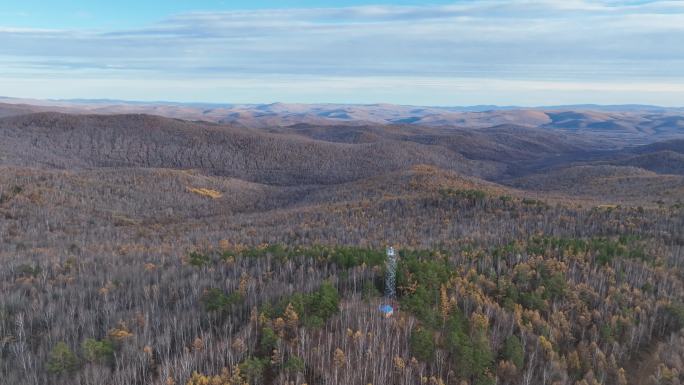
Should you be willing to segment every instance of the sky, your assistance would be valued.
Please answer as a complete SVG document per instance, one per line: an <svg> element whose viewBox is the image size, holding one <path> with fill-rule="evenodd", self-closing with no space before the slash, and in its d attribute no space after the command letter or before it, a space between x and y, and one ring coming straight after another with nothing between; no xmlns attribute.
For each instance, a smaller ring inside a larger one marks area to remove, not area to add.
<svg viewBox="0 0 684 385"><path fill-rule="evenodd" d="M445 106L490 104L527 106L573 104L650 104L684 107L684 1L597 1L593 0L381 1L263 0L241 1L197 0L21 0L0 0L0 95L21 98L56 99L124 99L129 100L228 103L386 103Z"/></svg>

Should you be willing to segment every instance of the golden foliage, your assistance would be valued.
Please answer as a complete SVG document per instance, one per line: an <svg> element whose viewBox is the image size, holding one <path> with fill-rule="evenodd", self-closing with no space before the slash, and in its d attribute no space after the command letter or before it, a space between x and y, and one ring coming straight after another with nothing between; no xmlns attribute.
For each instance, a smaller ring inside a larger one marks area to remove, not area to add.
<svg viewBox="0 0 684 385"><path fill-rule="evenodd" d="M239 337L235 339L231 345L232 349L239 353L243 353L246 351L247 347L243 339Z"/></svg>
<svg viewBox="0 0 684 385"><path fill-rule="evenodd" d="M294 309L294 308L291 303L288 303L288 304L284 312L284 315L286 323L289 327L293 329L297 328L299 320L299 316Z"/></svg>
<svg viewBox="0 0 684 385"><path fill-rule="evenodd" d="M574 370L578 370L581 369L581 364L579 356L577 351L575 350L568 354L567 359L567 363L569 368Z"/></svg>
<svg viewBox="0 0 684 385"><path fill-rule="evenodd" d="M284 336L285 328L285 324L286 326L285 320L281 317L277 317L273 322L273 328L276 333L282 338Z"/></svg>
<svg viewBox="0 0 684 385"><path fill-rule="evenodd" d="M235 366L232 372L225 367L220 375L213 376L209 376L194 372L193 372L192 376L186 385L249 385L242 376L240 372L239 367Z"/></svg>
<svg viewBox="0 0 684 385"><path fill-rule="evenodd" d="M497 373L498 377L503 378L510 378L514 377L517 373L518 369L514 363L507 360L503 360L498 363Z"/></svg>
<svg viewBox="0 0 684 385"><path fill-rule="evenodd" d="M250 322L255 324L255 326L258 326L260 315L256 306L253 306L250 311L250 319L249 317Z"/></svg>
<svg viewBox="0 0 684 385"><path fill-rule="evenodd" d="M193 351L202 351L204 348L204 342L201 337L196 337L192 344Z"/></svg>
<svg viewBox="0 0 684 385"><path fill-rule="evenodd" d="M479 313L474 312L471 317L471 322L475 329L482 330L487 330L489 326L489 320L485 314Z"/></svg>
<svg viewBox="0 0 684 385"><path fill-rule="evenodd" d="M621 367L618 371L618 377L617 379L618 385L627 385L627 382L625 370L622 368Z"/></svg>
<svg viewBox="0 0 684 385"><path fill-rule="evenodd" d="M241 275L239 283L238 291L240 295L245 296L247 294L247 290L251 277L245 272L244 271Z"/></svg>
<svg viewBox="0 0 684 385"><path fill-rule="evenodd" d="M108 335L111 339L118 341L121 341L125 339L133 336L133 334L128 328L124 322L120 322L118 326L109 330Z"/></svg>
<svg viewBox="0 0 684 385"><path fill-rule="evenodd" d="M547 355L547 356L551 357L553 356L555 352L554 352L552 343L544 336L542 335L543 336L539 336L539 343Z"/></svg>
<svg viewBox="0 0 684 385"><path fill-rule="evenodd" d="M34 277L30 276L26 277L20 277L15 280L16 283L19 284L26 285L35 283L38 280Z"/></svg>
<svg viewBox="0 0 684 385"><path fill-rule="evenodd" d="M344 353L340 348L336 348L336 349L334 353L333 361L334 365L338 368L343 368L346 364L346 357Z"/></svg>
<svg viewBox="0 0 684 385"><path fill-rule="evenodd" d="M222 193L216 190L205 188L198 188L186 187L187 191L201 196L208 197L214 199L218 199L222 197L223 195Z"/></svg>
<svg viewBox="0 0 684 385"><path fill-rule="evenodd" d="M103 286L103 287L99 289L99 294L103 295L104 296L108 294L117 287L110 281Z"/></svg>
<svg viewBox="0 0 684 385"><path fill-rule="evenodd" d="M270 361L272 365L281 365L283 361L283 354L280 350L276 348L277 349L273 349L271 356Z"/></svg>
<svg viewBox="0 0 684 385"><path fill-rule="evenodd" d="M221 239L219 242L219 246L221 250L226 251L228 251L232 249L232 245L230 241L226 239Z"/></svg>
<svg viewBox="0 0 684 385"><path fill-rule="evenodd" d="M405 369L406 365L405 360L398 356L395 356L393 360L394 366L398 371L402 371Z"/></svg>

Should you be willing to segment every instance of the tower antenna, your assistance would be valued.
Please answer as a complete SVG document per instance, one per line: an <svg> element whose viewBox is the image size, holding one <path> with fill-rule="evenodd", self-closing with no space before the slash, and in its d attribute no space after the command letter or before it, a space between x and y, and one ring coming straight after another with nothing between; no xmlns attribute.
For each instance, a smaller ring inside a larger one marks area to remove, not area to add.
<svg viewBox="0 0 684 385"><path fill-rule="evenodd" d="M389 300L393 300L396 296L396 277L397 259L394 247L389 246L386 251L387 255L386 266L385 289L385 297Z"/></svg>

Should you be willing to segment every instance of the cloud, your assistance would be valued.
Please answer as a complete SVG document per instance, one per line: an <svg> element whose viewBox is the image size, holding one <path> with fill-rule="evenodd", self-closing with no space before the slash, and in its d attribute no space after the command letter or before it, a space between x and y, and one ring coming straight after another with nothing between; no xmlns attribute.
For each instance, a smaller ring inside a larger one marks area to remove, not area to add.
<svg viewBox="0 0 684 385"><path fill-rule="evenodd" d="M440 79L447 85L450 79L487 79L503 84L508 81L548 84L622 84L681 83L684 77L684 5L678 1L521 1L470 1L441 6L376 6L238 11L232 12L199 12L177 15L145 28L113 31L0 29L0 67L6 75L38 75L47 79L89 77L138 79L142 81L186 79L190 83L196 80L248 77L269 78L305 76L316 79L347 78L352 85L355 79L405 79L419 85L419 79ZM311 93L318 94L317 83L308 82ZM587 87L587 94L610 91ZM561 86L559 92L571 92Z"/></svg>

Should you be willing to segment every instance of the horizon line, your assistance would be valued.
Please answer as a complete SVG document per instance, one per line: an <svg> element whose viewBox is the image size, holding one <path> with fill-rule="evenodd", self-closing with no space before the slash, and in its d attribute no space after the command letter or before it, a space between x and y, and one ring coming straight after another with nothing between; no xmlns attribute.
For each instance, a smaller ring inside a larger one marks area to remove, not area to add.
<svg viewBox="0 0 684 385"><path fill-rule="evenodd" d="M292 105L320 105L343 106L362 106L366 107L388 105L386 106L440 108L446 109L451 108L468 108L489 107L501 109L533 109L579 107L598 107L602 108L619 107L633 107L667 109L684 109L684 106L667 106L654 104L634 103L603 104L597 103L584 103L537 105L510 104L504 105L497 104L447 105L431 105L405 104L385 102L364 103L318 102L288 102L274 101L258 103L226 102L200 102L165 100L150 100L103 98L25 98L0 95L0 103L5 103L9 101L17 101L17 103L6 103L10 104L20 104L33 105L29 102L56 103L69 103L79 105L116 103L121 104L156 105L211 106L220 106L224 107L237 106Z"/></svg>

